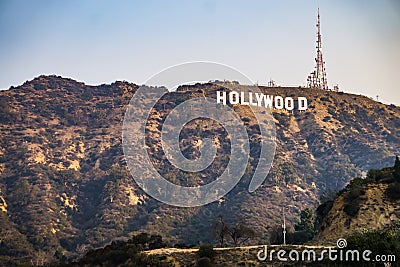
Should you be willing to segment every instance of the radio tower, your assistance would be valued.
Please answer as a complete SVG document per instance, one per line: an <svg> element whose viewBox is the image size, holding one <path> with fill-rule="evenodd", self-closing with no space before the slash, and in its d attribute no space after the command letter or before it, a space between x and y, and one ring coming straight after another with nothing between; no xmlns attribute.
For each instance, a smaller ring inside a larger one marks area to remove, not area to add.
<svg viewBox="0 0 400 267"><path fill-rule="evenodd" d="M316 65L314 71L308 76L307 81L307 86L310 88L320 89L324 90L328 90L327 78L326 77L325 62L323 61L322 50L321 34L320 27L320 16L319 9L318 7L318 11L317 32L317 54L315 59L316 63Z"/></svg>

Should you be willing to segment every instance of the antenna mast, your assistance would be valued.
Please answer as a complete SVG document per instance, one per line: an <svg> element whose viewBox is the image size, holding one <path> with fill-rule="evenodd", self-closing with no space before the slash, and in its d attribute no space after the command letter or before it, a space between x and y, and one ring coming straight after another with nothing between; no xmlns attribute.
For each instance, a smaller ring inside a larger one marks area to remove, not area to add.
<svg viewBox="0 0 400 267"><path fill-rule="evenodd" d="M314 71L308 76L307 81L307 86L310 88L326 90L328 90L327 78L326 77L325 62L323 61L322 50L321 32L320 27L320 15L319 8L318 8L317 31L317 47L316 45L317 52L316 59L315 57L316 65Z"/></svg>
<svg viewBox="0 0 400 267"><path fill-rule="evenodd" d="M282 226L283 230L283 244L286 245L286 226L285 217L284 208L283 206L282 212L283 218L283 222Z"/></svg>

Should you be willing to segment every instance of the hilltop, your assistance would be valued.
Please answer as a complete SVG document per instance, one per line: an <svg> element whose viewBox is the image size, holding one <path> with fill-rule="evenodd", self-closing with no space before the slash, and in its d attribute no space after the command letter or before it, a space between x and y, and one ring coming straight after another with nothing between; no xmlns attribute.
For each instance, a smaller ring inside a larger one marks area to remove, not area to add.
<svg viewBox="0 0 400 267"><path fill-rule="evenodd" d="M228 223L243 222L253 227L258 236L250 242L262 244L268 242L271 228L280 224L282 207L290 209L287 219L293 223L303 208L318 205L320 195L331 190L340 190L354 177L365 175L367 170L385 167L387 162L393 162L395 153L400 151L400 108L393 105L385 105L363 96L337 92L300 88L260 87L262 93L295 97L302 96L309 99L309 109L303 112L297 111L273 110L277 134L277 149L273 166L264 184L253 193L247 193L248 182L257 160L250 163L244 178L233 191L218 202L197 208L176 208L160 203L149 197L135 184L127 169L121 146L121 132L123 118L127 105L139 86L126 82L116 82L108 85L88 86L83 83L57 76L41 76L18 86L0 92L0 237L0 255L2 263L33 260L38 264L56 260L63 260L81 255L90 249L102 246L117 238L122 238L141 231L162 235L169 244L184 243L191 245L214 242L210 232L210 226L220 214ZM155 163L170 180L179 184L190 184L195 177L176 170L166 162L159 139L163 117L175 106L191 97L215 97L215 93L221 85L208 83L181 87L165 96L149 118L147 142ZM222 171L226 165L226 133L217 123L204 119L186 125L181 134L181 145L187 158L198 158L199 152L196 141L209 136L220 143L217 153L217 160L203 173L203 182ZM252 158L256 159L259 151L257 122L247 107L236 106L235 110L245 123L250 139L254 141L251 147Z"/></svg>

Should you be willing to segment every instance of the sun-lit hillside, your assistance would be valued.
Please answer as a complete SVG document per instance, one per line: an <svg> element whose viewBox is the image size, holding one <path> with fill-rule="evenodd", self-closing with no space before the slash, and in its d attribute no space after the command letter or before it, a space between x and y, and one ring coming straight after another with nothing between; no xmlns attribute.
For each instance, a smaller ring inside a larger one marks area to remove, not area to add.
<svg viewBox="0 0 400 267"><path fill-rule="evenodd" d="M268 242L271 228L281 224L282 207L288 208L288 228L292 226L303 207L318 206L319 194L329 190L341 190L351 178L364 175L367 170L386 166L400 149L400 108L393 105L388 106L365 97L341 92L324 91L301 88L261 87L261 91L267 94L290 96L303 96L310 100L307 111L273 111L277 134L277 148L273 166L264 184L253 193L247 191L249 180L256 164L259 151L257 122L246 107L236 105L235 109L245 123L251 142L251 161L243 178L234 190L217 202L198 208L176 208L161 203L148 196L136 185L127 169L121 145L122 122L126 107L138 86L127 82L116 82L110 85L89 86L73 80L54 76L41 76L20 86L0 92L0 217L0 254L2 262L15 259L22 261L36 260L45 262L76 257L91 249L141 231L161 235L169 244L183 243L190 245L213 242L209 227L220 214L229 223L242 222L252 227L258 235L248 243L257 244ZM199 177L177 170L167 162L159 140L163 117L174 107L190 97L214 97L219 85L200 84L181 88L166 95L152 113L147 124L147 146L156 167L172 182L184 185L208 182L226 167L230 147L226 131L217 123L204 119L189 123L182 129L180 144L186 158L199 157L199 141L207 136L217 143L217 158Z"/></svg>

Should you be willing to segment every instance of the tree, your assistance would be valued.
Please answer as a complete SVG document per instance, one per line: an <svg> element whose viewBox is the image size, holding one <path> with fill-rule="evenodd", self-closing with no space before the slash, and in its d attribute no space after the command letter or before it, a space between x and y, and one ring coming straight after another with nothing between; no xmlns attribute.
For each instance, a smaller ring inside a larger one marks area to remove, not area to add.
<svg viewBox="0 0 400 267"><path fill-rule="evenodd" d="M397 200L400 199L400 182L397 182L396 180L396 182L389 184L387 189L386 190L386 194L389 198L393 200Z"/></svg>
<svg viewBox="0 0 400 267"><path fill-rule="evenodd" d="M301 211L300 216L300 222L295 225L295 230L298 231L309 231L313 232L314 230L314 214L313 210L309 207Z"/></svg>
<svg viewBox="0 0 400 267"><path fill-rule="evenodd" d="M396 156L394 167L394 170L393 175L395 180L400 182L400 161L398 156Z"/></svg>
<svg viewBox="0 0 400 267"><path fill-rule="evenodd" d="M243 223L239 223L234 226L230 228L228 232L233 242L235 247L237 247L245 242L249 239L254 237L256 235L255 234L254 230L247 226Z"/></svg>
<svg viewBox="0 0 400 267"><path fill-rule="evenodd" d="M229 228L227 224L224 221L222 217L223 216L219 216L215 222L212 228L214 237L218 240L220 247L224 247L225 245L225 237L228 233L229 232Z"/></svg>
<svg viewBox="0 0 400 267"><path fill-rule="evenodd" d="M347 237L347 245L346 249L351 250L357 249L359 251L363 251L368 250L373 251L374 255L394 255L397 260L400 256L400 222L397 221L387 228L380 230L365 230L361 232L354 233Z"/></svg>
<svg viewBox="0 0 400 267"><path fill-rule="evenodd" d="M291 235L288 239L292 239L292 243L299 244L306 242L312 239L314 236L316 232L315 228L315 217L314 213L312 209L308 207L300 212L300 222L296 224L295 223L295 228L296 232Z"/></svg>
<svg viewBox="0 0 400 267"><path fill-rule="evenodd" d="M234 246L236 247L242 244L251 238L255 236L254 230L247 226L243 223L239 223L231 227L223 220L222 216L219 216L213 226L213 233L214 237L218 240L220 247L224 247L225 245L226 237L229 237L232 241Z"/></svg>
<svg viewBox="0 0 400 267"><path fill-rule="evenodd" d="M205 244L200 246L198 251L197 254L200 257L198 258L202 258L206 257L210 259L211 260L213 260L216 254L215 249L214 251L213 245L211 245Z"/></svg>

